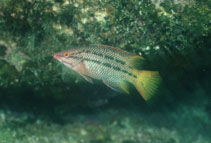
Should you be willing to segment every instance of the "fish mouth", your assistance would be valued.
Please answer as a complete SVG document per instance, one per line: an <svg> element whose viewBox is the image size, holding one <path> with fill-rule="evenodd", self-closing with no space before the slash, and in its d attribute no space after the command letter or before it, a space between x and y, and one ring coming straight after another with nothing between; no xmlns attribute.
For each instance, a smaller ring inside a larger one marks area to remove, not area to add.
<svg viewBox="0 0 211 143"><path fill-rule="evenodd" d="M61 57L59 54L55 53L53 56L54 58L58 60L62 58Z"/></svg>

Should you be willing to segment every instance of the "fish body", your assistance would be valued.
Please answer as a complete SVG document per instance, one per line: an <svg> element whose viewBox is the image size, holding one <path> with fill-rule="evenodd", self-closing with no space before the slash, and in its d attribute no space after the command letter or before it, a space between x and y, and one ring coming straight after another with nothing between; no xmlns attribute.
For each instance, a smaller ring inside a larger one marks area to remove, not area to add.
<svg viewBox="0 0 211 143"><path fill-rule="evenodd" d="M115 90L121 91L125 92L129 94L129 89L128 84L133 84L145 100L149 100L155 93L156 89L157 89L161 79L158 72L150 71L138 70L133 66L138 62L143 62L145 58L113 47L102 45L95 45L87 47L75 48L54 54L54 58L58 60L73 70L78 73L83 77L90 82L93 82L91 78L102 80L106 85Z"/></svg>

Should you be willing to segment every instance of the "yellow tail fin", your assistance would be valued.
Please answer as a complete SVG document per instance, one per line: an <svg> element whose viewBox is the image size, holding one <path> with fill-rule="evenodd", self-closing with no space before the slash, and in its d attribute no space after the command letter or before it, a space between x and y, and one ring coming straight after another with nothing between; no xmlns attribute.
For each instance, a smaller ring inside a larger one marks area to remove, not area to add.
<svg viewBox="0 0 211 143"><path fill-rule="evenodd" d="M137 71L136 74L137 72L137 77L138 77L136 82L135 85L136 88L141 95L144 99L144 100L148 101L154 96L155 96L161 83L161 78L159 74L159 72L155 71L146 71L142 70L144 71Z"/></svg>

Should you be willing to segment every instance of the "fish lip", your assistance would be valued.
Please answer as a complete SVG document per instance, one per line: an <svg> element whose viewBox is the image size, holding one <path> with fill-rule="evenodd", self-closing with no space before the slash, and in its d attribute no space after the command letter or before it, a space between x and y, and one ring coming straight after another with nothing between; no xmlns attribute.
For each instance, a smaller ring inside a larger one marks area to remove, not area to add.
<svg viewBox="0 0 211 143"><path fill-rule="evenodd" d="M61 59L61 56L58 54L56 53L52 56L56 59Z"/></svg>

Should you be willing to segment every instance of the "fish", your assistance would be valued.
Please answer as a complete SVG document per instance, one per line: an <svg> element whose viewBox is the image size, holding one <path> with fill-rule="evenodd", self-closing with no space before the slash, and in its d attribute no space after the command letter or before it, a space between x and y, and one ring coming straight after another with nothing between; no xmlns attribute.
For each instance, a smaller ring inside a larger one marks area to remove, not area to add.
<svg viewBox="0 0 211 143"><path fill-rule="evenodd" d="M76 48L73 48L60 52L54 54L53 57L60 62L74 71L78 73L86 80L91 83L93 83L93 79L101 80L104 84L111 88L111 89L129 94L131 93L130 89L130 85L133 85L146 102L155 96L157 92L161 82L161 77L158 71L153 71L141 69L141 63L145 63L145 59L142 56L122 50L118 48L115 48L111 46L103 45L92 45L90 46L84 46ZM137 65L140 65L140 69L137 68Z"/></svg>

